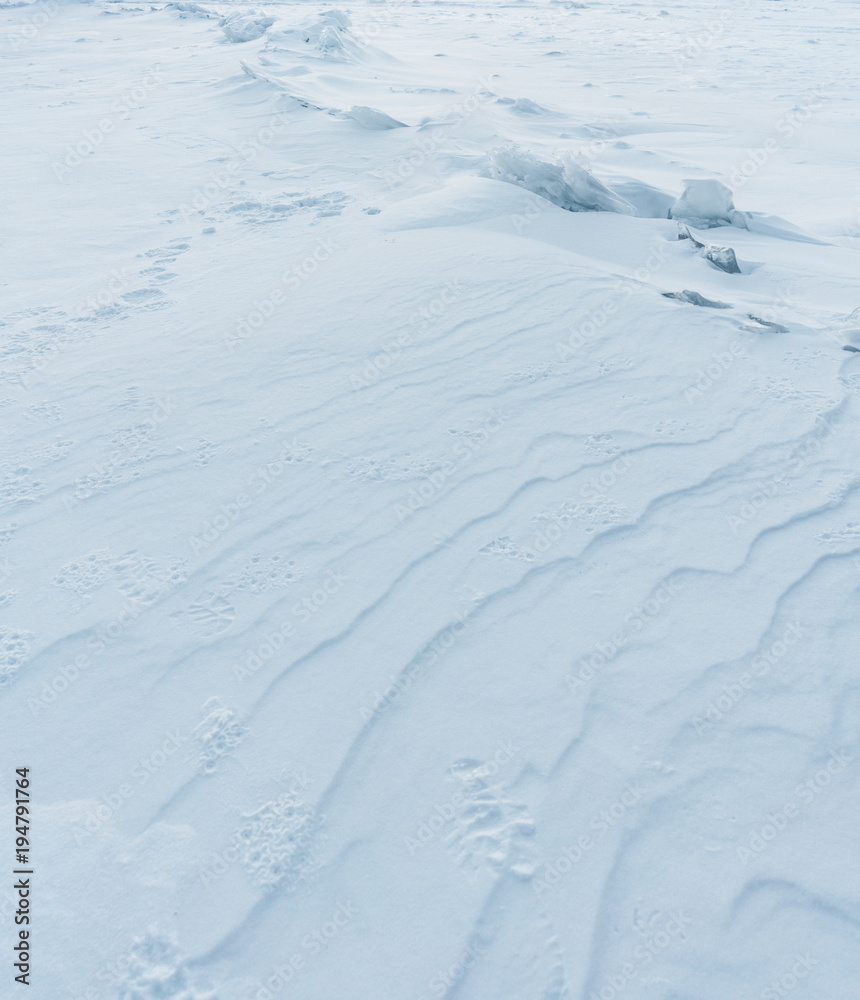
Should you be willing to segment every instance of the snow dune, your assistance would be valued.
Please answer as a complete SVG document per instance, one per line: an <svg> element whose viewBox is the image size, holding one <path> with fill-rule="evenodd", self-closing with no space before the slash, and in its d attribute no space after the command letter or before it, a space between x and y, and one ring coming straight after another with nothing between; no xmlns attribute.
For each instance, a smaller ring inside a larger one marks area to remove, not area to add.
<svg viewBox="0 0 860 1000"><path fill-rule="evenodd" d="M2 6L6 113L3 309L0 319L0 678L3 802L11 803L14 767L32 767L35 882L32 988L35 1000L491 999L703 1000L796 994L819 1000L850 996L858 975L857 781L860 394L854 76L858 13L849 3L730 6L366 1L340 11L305 3L38 3ZM13 913L0 889L3 940L11 942Z"/></svg>

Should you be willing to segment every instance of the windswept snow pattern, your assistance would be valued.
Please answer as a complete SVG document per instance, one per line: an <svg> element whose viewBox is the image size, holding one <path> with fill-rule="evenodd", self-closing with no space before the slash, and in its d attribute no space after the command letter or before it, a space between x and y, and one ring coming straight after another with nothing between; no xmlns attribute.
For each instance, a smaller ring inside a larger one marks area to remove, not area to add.
<svg viewBox="0 0 860 1000"><path fill-rule="evenodd" d="M860 10L850 1L625 4L614 0L358 0L353 4L16 0L0 4L0 65L4 86L2 301L0 308L0 800L11 818L15 767L31 767L33 851L32 1000L756 1000L852 1000L860 980L860 867L856 863L860 769L860 267L857 57ZM0 934L8 960L17 931L10 880L0 892ZM6 962L0 996L20 991Z"/></svg>

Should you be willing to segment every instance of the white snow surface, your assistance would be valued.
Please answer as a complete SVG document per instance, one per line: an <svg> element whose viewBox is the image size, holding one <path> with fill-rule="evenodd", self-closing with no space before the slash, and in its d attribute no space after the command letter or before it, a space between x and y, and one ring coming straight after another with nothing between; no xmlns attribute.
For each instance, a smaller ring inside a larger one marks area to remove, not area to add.
<svg viewBox="0 0 860 1000"><path fill-rule="evenodd" d="M14 768L32 769L32 1000L616 1000L852 999L860 981L859 807L860 323L857 4L846 0L712 3L357 1L338 11L310 3L36 2L2 4L3 115L0 352L0 706L3 997L25 995L12 972ZM739 274L719 269L720 247L734 251Z"/></svg>

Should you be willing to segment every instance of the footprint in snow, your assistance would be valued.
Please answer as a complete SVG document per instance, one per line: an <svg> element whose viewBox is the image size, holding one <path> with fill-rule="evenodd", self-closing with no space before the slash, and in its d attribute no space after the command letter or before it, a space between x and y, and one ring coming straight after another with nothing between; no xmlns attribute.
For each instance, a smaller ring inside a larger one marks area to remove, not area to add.
<svg viewBox="0 0 860 1000"><path fill-rule="evenodd" d="M211 638L226 630L234 621L236 612L232 604L224 597L211 592L205 592L195 602L185 609L170 615L171 620L190 629L193 633L202 638Z"/></svg>
<svg viewBox="0 0 860 1000"><path fill-rule="evenodd" d="M118 1000L219 1000L217 992L202 988L193 982L187 963L173 939L151 927L144 937L136 939L127 958L128 968L118 988Z"/></svg>
<svg viewBox="0 0 860 1000"><path fill-rule="evenodd" d="M12 680L27 657L34 637L32 633L4 628L0 628L0 687Z"/></svg>
<svg viewBox="0 0 860 1000"><path fill-rule="evenodd" d="M192 735L199 748L197 768L204 773L213 773L222 759L230 755L247 735L248 730L236 720L234 711L224 706L217 697L212 697L203 704L203 711L207 713L203 720L193 729Z"/></svg>
<svg viewBox="0 0 860 1000"><path fill-rule="evenodd" d="M510 799L502 781L492 779L503 765L471 759L461 759L449 769L449 777L462 797L462 804L456 810L452 822L453 828L446 838L446 847L467 876L474 881L484 871L500 874L509 871L523 879L531 878L537 867L537 853L534 844L535 826L527 807Z"/></svg>
<svg viewBox="0 0 860 1000"><path fill-rule="evenodd" d="M297 797L287 793L278 799L268 802L255 812L245 817L246 821L237 834L237 840L241 848L241 863L252 880L269 890L277 888L289 890L312 875L319 866L313 849L319 832L320 822L313 809Z"/></svg>

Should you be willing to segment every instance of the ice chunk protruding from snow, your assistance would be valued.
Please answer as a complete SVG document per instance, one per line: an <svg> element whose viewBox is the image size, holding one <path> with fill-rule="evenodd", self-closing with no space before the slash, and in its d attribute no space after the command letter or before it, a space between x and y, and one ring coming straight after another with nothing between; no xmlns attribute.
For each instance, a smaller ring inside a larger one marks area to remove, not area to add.
<svg viewBox="0 0 860 1000"><path fill-rule="evenodd" d="M270 34L270 42L275 50L284 49L294 52L311 49L318 55L328 59L343 60L360 59L364 54L364 46L353 34L350 29L352 23L348 15L342 11L334 9L322 13L312 22L302 27L294 29L281 28Z"/></svg>
<svg viewBox="0 0 860 1000"><path fill-rule="evenodd" d="M671 219L683 219L698 228L709 228L732 223L735 210L731 189L719 181L707 179L685 180L685 190L668 211Z"/></svg>
<svg viewBox="0 0 860 1000"><path fill-rule="evenodd" d="M554 162L541 159L531 152L514 145L495 148L489 151L490 168L489 177L524 188L566 210L574 212L591 211L603 211L631 215L637 215L635 208L628 202L613 192L571 157L567 156Z"/></svg>
<svg viewBox="0 0 860 1000"><path fill-rule="evenodd" d="M219 24L227 38L231 42L238 43L250 41L261 37L271 25L275 24L275 19L261 12L249 10L247 11L237 11L223 17Z"/></svg>
<svg viewBox="0 0 860 1000"><path fill-rule="evenodd" d="M175 10L182 17L188 17L215 18L220 16L218 14L190 0L177 0L166 5L167 9Z"/></svg>
<svg viewBox="0 0 860 1000"><path fill-rule="evenodd" d="M349 116L365 128L373 130L383 130L406 127L405 124L373 108L364 106L355 106L346 111Z"/></svg>
<svg viewBox="0 0 860 1000"><path fill-rule="evenodd" d="M685 289L680 292L668 292L662 293L664 297L701 307L724 309L732 308L731 304L726 303L716 300L710 300L695 291Z"/></svg>
<svg viewBox="0 0 860 1000"><path fill-rule="evenodd" d="M786 333L790 332L788 328L782 325L759 317L749 312L748 317L762 327L770 330L776 333Z"/></svg>
<svg viewBox="0 0 860 1000"><path fill-rule="evenodd" d="M729 247L722 247L714 245L706 245L697 239L686 224L680 222L678 240L689 239L694 246L702 251L701 255L720 269L729 273L741 273L734 250Z"/></svg>
<svg viewBox="0 0 860 1000"><path fill-rule="evenodd" d="M722 270L728 273L741 273L734 250L729 247L721 247L713 245L707 245L703 251L703 256L717 267Z"/></svg>

